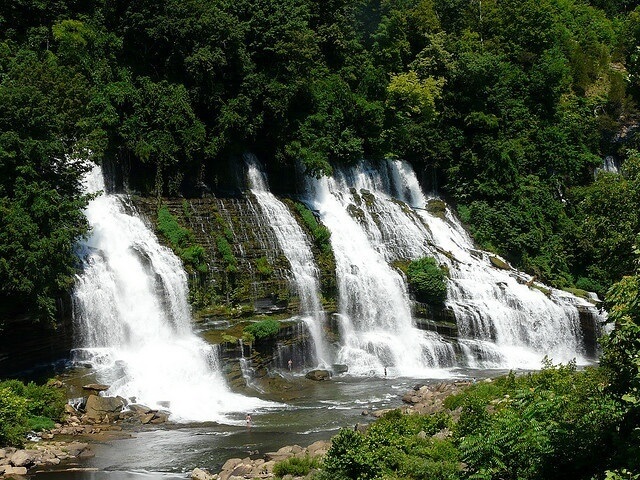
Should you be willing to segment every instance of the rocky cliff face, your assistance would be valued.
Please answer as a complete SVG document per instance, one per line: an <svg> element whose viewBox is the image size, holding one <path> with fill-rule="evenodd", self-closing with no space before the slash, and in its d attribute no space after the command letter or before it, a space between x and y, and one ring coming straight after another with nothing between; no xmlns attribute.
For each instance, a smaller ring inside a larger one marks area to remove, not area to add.
<svg viewBox="0 0 640 480"><path fill-rule="evenodd" d="M269 227L260 216L256 207L248 197L225 198L210 197L202 199L163 199L162 201L181 226L188 228L192 233L196 243L204 249L205 272L190 269L189 276L192 305L202 314L215 313L237 315L241 314L295 312L296 302L292 294L287 277L291 266L279 247ZM152 225L156 226L158 203L155 199L135 198L135 205ZM225 244L231 248L231 256L223 250Z"/></svg>

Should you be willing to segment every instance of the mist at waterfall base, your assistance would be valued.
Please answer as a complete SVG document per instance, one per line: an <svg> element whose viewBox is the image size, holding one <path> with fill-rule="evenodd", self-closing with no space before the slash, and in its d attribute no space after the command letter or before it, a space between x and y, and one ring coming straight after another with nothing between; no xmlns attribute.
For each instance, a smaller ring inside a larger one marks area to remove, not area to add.
<svg viewBox="0 0 640 480"><path fill-rule="evenodd" d="M351 168L336 169L332 178L306 178L303 201L316 212L331 232L331 242L335 256L339 294L338 314L341 330L341 343L336 362L348 364L351 374L362 375L387 369L394 375L422 378L452 375L451 368L468 367L482 369L539 369L545 355L557 363L575 359L579 363L589 363L580 322L580 309L589 316L594 331L598 330L601 317L594 304L569 294L537 284L530 276L513 270L502 270L491 265L488 253L476 249L470 238L448 208L438 216L424 209L428 202L410 165L401 161L385 161L376 163L363 162ZM418 259L424 256L434 256L449 272L446 307L454 312L458 329L458 339L447 339L433 332L416 329L406 284L399 271L392 267L393 262Z"/></svg>
<svg viewBox="0 0 640 480"><path fill-rule="evenodd" d="M259 399L231 393L221 374L215 349L193 333L187 293L187 278L180 261L168 248L161 246L152 232L132 210L125 196L103 194L89 202L86 213L91 229L91 236L79 246L79 255L83 263L83 272L78 276L74 293L74 325L78 347L73 351L74 359L92 365L100 382L110 385L108 395L118 395L153 408L169 409L172 421L195 421L242 422L241 418L229 414L254 410L274 405ZM86 192L97 192L105 189L100 167L95 167L86 177Z"/></svg>

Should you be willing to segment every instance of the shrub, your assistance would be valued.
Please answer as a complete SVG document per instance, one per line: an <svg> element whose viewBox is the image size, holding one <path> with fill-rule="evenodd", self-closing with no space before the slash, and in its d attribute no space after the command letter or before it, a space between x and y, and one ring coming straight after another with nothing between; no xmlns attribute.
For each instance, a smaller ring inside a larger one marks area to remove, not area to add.
<svg viewBox="0 0 640 480"><path fill-rule="evenodd" d="M300 203L295 203L295 207L305 225L311 233L316 244L316 245L323 253L327 253L331 251L331 247L330 240L331 234L328 228L318 222L315 217L312 211L310 210L304 205Z"/></svg>
<svg viewBox="0 0 640 480"><path fill-rule="evenodd" d="M10 445L21 446L24 441L24 434L28 431L27 418L27 399L15 393L11 389L4 386L0 386L0 445Z"/></svg>
<svg viewBox="0 0 640 480"><path fill-rule="evenodd" d="M276 320L271 319L267 319L250 325L244 328L244 332L248 333L254 336L255 339L260 340L277 334L279 330L280 326L280 322Z"/></svg>
<svg viewBox="0 0 640 480"><path fill-rule="evenodd" d="M259 274L266 277L270 276L273 272L273 268L266 257L261 257L256 260L256 264L257 270Z"/></svg>
<svg viewBox="0 0 640 480"><path fill-rule="evenodd" d="M62 415L66 401L64 394L60 389L45 385L38 385L32 382L25 384L17 380L8 380L0 383L0 445L6 444L19 446L23 444L26 434L30 429L39 430L53 428L54 424Z"/></svg>
<svg viewBox="0 0 640 480"><path fill-rule="evenodd" d="M409 264L407 268L407 277L409 285L415 296L417 301L433 304L442 304L446 299L446 274L444 270L438 266L435 259L430 257L424 257Z"/></svg>
<svg viewBox="0 0 640 480"><path fill-rule="evenodd" d="M322 480L347 479L361 480L378 478L412 480L421 480L427 478L434 480L452 480L458 478L459 466L459 456L455 447L449 440L437 440L430 438L433 434L450 425L450 418L444 414L430 415L403 415L398 409L388 413L371 425L365 434L349 430L342 430L332 441L332 445L323 463Z"/></svg>
<svg viewBox="0 0 640 480"><path fill-rule="evenodd" d="M165 205L164 205L159 208L157 218L157 226L158 230L169 242L173 249L188 247L192 242L193 235L191 231L181 226Z"/></svg>
<svg viewBox="0 0 640 480"><path fill-rule="evenodd" d="M187 228L181 226L165 205L158 209L157 224L157 228L160 233L168 242L171 248L185 264L202 273L207 273L208 269L205 259L205 251L203 247L195 243L193 232ZM186 206L183 202L183 210ZM186 208L185 212L189 211Z"/></svg>
<svg viewBox="0 0 640 480"><path fill-rule="evenodd" d="M47 417L55 421L59 420L64 411L64 407L66 403L66 397L64 393L61 389L45 385L38 385L31 381L25 386L24 395L28 400L27 408L29 416L38 416Z"/></svg>
<svg viewBox="0 0 640 480"><path fill-rule="evenodd" d="M273 472L276 477L281 477L285 475L291 475L295 477L308 475L312 469L318 469L321 465L319 458L312 458L308 457L298 458L293 457L277 463L274 465Z"/></svg>
<svg viewBox="0 0 640 480"><path fill-rule="evenodd" d="M217 248L223 259L227 263L226 270L229 273L233 273L237 272L237 260L232 251L231 245L229 243L226 237L221 235L216 235L216 244Z"/></svg>

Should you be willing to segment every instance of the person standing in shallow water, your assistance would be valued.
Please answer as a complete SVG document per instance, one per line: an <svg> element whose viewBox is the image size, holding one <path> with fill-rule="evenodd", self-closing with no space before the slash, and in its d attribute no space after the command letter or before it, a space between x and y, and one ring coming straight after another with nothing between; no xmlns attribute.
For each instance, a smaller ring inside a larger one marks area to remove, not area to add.
<svg viewBox="0 0 640 480"><path fill-rule="evenodd" d="M252 419L250 414L247 414L246 417L246 424L249 429L252 425Z"/></svg>
<svg viewBox="0 0 640 480"><path fill-rule="evenodd" d="M289 359L288 362L288 367L289 371L292 371L292 359Z"/></svg>

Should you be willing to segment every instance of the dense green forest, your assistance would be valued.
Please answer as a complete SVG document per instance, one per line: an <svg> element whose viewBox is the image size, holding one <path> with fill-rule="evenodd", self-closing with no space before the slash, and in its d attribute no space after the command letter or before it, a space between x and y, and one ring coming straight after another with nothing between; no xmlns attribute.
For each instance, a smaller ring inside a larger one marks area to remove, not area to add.
<svg viewBox="0 0 640 480"><path fill-rule="evenodd" d="M310 175L327 175L335 164L387 157L407 159L452 202L480 245L501 254L520 267L558 287L575 286L604 293L611 284L632 271L632 246L640 229L640 142L636 133L640 87L640 10L634 1L538 0L143 0L14 0L0 4L0 293L3 309L31 307L51 318L56 310L55 298L71 284L74 265L72 241L88 229L80 210L86 201L78 181L88 157L122 173L127 187L146 195L195 196L220 188L229 160L246 151L254 152L273 170L293 169L299 160ZM594 173L608 154L624 164L622 173Z"/></svg>

